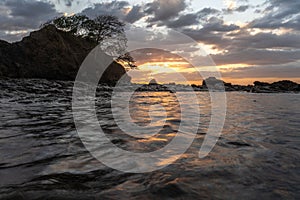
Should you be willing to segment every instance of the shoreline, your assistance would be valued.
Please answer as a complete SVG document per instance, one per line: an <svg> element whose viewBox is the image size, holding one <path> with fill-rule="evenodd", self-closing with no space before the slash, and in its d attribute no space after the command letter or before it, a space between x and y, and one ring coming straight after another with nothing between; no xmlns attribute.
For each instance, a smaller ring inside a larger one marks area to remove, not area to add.
<svg viewBox="0 0 300 200"><path fill-rule="evenodd" d="M263 86L251 85L246 86L238 85L233 85L229 87L226 83L220 87L220 85L216 86L211 86L209 91L208 88L202 85L203 86L172 84L156 84L152 85L147 84L143 84L127 83L127 84L115 87L113 83L99 83L98 86L97 91L105 91L110 92L114 91L123 92L128 92L133 90L133 87L136 88L135 92L168 92L173 93L180 92L226 92L233 93L231 92L246 93L256 93L273 94L277 93L286 94L299 94L300 90L283 90L285 89L277 90L272 90L269 85ZM73 85L74 81L68 80L45 79L39 78L16 78L0 77L0 88L3 82L10 82L14 83L19 81L24 82L35 84L34 82L43 82L49 84L51 87L51 82L56 83L64 83L68 84ZM6 85L5 88L10 87Z"/></svg>

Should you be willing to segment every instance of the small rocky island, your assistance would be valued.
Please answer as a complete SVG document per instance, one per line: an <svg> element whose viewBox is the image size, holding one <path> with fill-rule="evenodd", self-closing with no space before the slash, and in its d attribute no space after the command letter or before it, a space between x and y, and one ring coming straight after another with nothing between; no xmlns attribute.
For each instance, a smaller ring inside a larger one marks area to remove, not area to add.
<svg viewBox="0 0 300 200"><path fill-rule="evenodd" d="M234 91L241 91L255 93L276 93L295 92L300 92L300 84L287 80L278 81L273 83L269 83L256 81L251 85L243 86L245 85L236 85L229 83L227 83L214 77L210 77L204 80L203 79L202 85L192 85L193 89L197 91L204 91L209 89L213 90L217 90Z"/></svg>

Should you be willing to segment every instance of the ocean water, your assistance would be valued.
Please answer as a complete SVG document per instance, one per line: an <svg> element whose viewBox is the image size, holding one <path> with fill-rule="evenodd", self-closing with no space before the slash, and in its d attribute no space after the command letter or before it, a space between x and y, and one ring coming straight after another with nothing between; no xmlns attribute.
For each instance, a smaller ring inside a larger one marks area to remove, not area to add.
<svg viewBox="0 0 300 200"><path fill-rule="evenodd" d="M227 94L227 113L224 127L220 138L210 154L202 159L198 159L198 153L207 130L211 114L209 93L198 91L197 96L201 103L197 105L201 109L199 127L195 140L187 151L175 162L164 168L153 172L138 174L121 172L107 167L97 160L86 150L77 133L73 120L71 103L72 99L72 82L37 80L0 80L0 87L0 199L205 199L300 199L300 94L256 94L232 92ZM137 152L148 152L156 150L167 144L176 135L180 122L180 107L174 95L168 92L141 92L135 93L131 100L131 115L134 122L142 126L146 126L150 124L149 106L156 104L162 105L166 112L165 121L159 121L154 125L163 127L159 133L150 138L144 139L131 137L123 133L117 126L111 113L110 98L111 92L98 91L96 101L97 117L108 138L117 146L124 149ZM162 112L158 111L153 114L159 118ZM188 97L188 92L180 94ZM187 97L185 103L190 103Z"/></svg>

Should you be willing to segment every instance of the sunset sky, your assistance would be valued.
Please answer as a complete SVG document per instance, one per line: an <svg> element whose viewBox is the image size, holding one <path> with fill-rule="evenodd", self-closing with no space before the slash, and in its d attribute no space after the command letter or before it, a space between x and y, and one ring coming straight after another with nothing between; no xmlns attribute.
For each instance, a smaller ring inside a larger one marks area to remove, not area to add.
<svg viewBox="0 0 300 200"><path fill-rule="evenodd" d="M0 0L0 39L13 42L19 40L30 32L39 28L40 24L56 16L75 13L85 14L90 17L94 17L99 14L109 14L114 15L129 24L149 30L161 29L177 31L191 38L203 48L213 61L221 72L224 81L240 84L250 84L255 80L265 81L269 82L286 79L300 83L300 0L213 0L209 1L195 0L146 0L110 1L90 0L86 1L72 0L50 0L46 1L28 0ZM197 76L193 79L195 73L187 62L177 55L152 49L148 51L131 53L136 59L140 69L132 73L134 82L142 82L147 80L142 77L157 76L160 82L174 82L173 76L174 70L191 78L192 82L197 83L201 82ZM191 46L185 46L181 51L190 52Z"/></svg>

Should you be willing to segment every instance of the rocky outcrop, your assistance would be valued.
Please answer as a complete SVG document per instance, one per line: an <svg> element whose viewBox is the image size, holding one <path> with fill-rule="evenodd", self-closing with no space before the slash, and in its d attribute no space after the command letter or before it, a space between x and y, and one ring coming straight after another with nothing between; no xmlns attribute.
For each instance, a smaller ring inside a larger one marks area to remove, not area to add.
<svg viewBox="0 0 300 200"><path fill-rule="evenodd" d="M150 80L149 85L158 85L157 81L155 79L151 79L153 80Z"/></svg>
<svg viewBox="0 0 300 200"><path fill-rule="evenodd" d="M95 42L73 36L72 34L58 30L54 26L50 25L38 31L32 32L28 37L24 37L22 41L10 44L4 41L0 41L0 77L21 78L39 78L59 80L74 80L81 64L90 51L96 46ZM101 82L116 82L120 77L126 73L125 69L118 63L114 62L108 68L102 77Z"/></svg>
<svg viewBox="0 0 300 200"><path fill-rule="evenodd" d="M221 91L225 90L225 84L227 84L223 81L214 77L210 77L203 80L202 84L202 88L205 90L210 90L215 91L213 90Z"/></svg>
<svg viewBox="0 0 300 200"><path fill-rule="evenodd" d="M292 81L288 80L283 80L281 81L274 82L272 83L268 83L256 81L255 80L254 85L251 91L251 92L256 93L268 93L287 92L299 92L300 90L300 85Z"/></svg>
<svg viewBox="0 0 300 200"><path fill-rule="evenodd" d="M203 79L202 86L205 88L224 88L224 84L225 82L214 77L210 77L208 78L204 80Z"/></svg>
<svg viewBox="0 0 300 200"><path fill-rule="evenodd" d="M208 91L208 86L210 90L215 90L236 91L242 91L256 93L274 93L293 92L300 92L300 84L293 82L289 80L284 80L272 83L271 83L256 81L252 84L254 85L234 85L230 83L227 83L214 77L210 77L204 80L203 81L202 86L198 85L191 85L195 91Z"/></svg>

